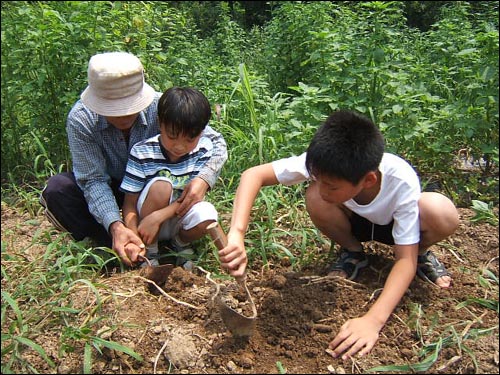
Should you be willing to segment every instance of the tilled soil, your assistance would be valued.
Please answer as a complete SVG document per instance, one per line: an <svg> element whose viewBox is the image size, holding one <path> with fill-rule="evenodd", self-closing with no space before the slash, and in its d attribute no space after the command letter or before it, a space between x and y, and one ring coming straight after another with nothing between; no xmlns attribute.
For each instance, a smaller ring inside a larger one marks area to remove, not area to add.
<svg viewBox="0 0 500 375"><path fill-rule="evenodd" d="M327 264L319 264L297 271L281 265L248 269L247 283L258 311L251 337L234 337L222 321L215 298L215 281L223 290L229 288L235 299L234 309L244 308L245 298L234 286L234 280L215 279L201 268L190 273L179 267L173 269L161 291L152 294L148 288L156 289L136 270L102 276L100 282L100 307L91 314L72 317L75 321L91 318L96 320L94 334L129 347L142 356L144 361L139 361L124 353L103 348L102 354L94 351L92 371L96 373L290 373L365 373L377 366L418 364L436 354L435 363L421 373L498 373L499 350L498 337L498 312L476 303L460 304L474 298L498 301L498 284L491 290L478 282L485 268L498 277L498 229L486 223L474 224L470 220L474 213L468 209L460 209L461 222L458 232L432 249L453 275L453 286L445 291L416 278L381 332L379 341L369 355L346 360L334 359L325 350L345 320L363 315L378 296L393 262L391 249L375 243L366 244L371 266L363 270L355 282L325 277ZM60 327L54 327L35 339L56 363L58 373L82 373L83 345L62 356L58 354ZM2 204L2 244L22 246L30 243L30 233L22 223L27 220ZM96 299L84 282L73 287L71 295L72 306L91 309L97 305ZM24 353L33 364L39 362L38 371L49 373L46 363L32 350ZM487 334L479 335L477 331L491 329ZM37 252L37 246L30 246L30 252ZM42 226L47 225L41 217Z"/></svg>

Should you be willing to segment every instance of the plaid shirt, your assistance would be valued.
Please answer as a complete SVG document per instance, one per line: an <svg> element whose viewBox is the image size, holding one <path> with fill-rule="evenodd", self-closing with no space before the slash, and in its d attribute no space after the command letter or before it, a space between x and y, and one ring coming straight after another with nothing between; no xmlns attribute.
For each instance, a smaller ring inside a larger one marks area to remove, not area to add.
<svg viewBox="0 0 500 375"><path fill-rule="evenodd" d="M157 112L157 103L162 93L158 93L153 101L147 108L140 112L131 130L129 142L127 143L122 132L107 122L105 117L97 114L92 111L79 100L72 108L68 116L66 127L73 164L73 170L77 183L84 193L90 211L99 223L108 229L113 222L122 220L119 208L110 186L112 178L120 183L124 176L129 153L133 145L138 142L159 134L159 126ZM214 131L208 125L206 129L207 136L211 138L214 145L214 151L211 158L197 176L208 182L209 187L213 187L227 158L227 147L222 135Z"/></svg>

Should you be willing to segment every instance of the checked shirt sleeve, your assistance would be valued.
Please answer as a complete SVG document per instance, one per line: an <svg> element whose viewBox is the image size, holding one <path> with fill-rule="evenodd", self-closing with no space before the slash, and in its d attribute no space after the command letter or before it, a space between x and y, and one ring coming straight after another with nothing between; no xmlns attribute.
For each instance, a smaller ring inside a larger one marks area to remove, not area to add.
<svg viewBox="0 0 500 375"><path fill-rule="evenodd" d="M68 116L67 125L67 132L70 150L72 155L73 169L77 183L83 192L91 213L99 223L109 230L110 224L116 221L121 221L121 217L118 205L112 191L110 184L111 178L106 170L106 163L105 158L97 143L97 138L101 135L92 127L97 121L97 116L81 108L78 110L74 111Z"/></svg>
<svg viewBox="0 0 500 375"><path fill-rule="evenodd" d="M204 131L204 135L206 135L212 142L214 147L212 156L206 163L204 167L200 171L197 177L201 178L209 184L210 188L213 188L220 173L222 168L228 157L227 152L227 146L225 141L222 135L214 130L208 125L207 125Z"/></svg>

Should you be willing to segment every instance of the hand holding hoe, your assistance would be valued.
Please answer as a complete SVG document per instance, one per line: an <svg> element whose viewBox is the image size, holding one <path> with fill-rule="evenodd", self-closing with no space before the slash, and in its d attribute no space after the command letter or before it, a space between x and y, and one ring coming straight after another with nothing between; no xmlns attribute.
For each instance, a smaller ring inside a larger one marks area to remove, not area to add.
<svg viewBox="0 0 500 375"><path fill-rule="evenodd" d="M236 311L225 303L220 294L220 289L218 284L215 296L223 322L233 335L239 337L247 337L251 335L255 324L255 319L257 315L256 307L253 300L246 283L246 273L241 276L235 278L238 284L245 290L246 296L252 310L252 316L246 316ZM223 249L227 244L227 239L225 234L217 222L214 222L207 227L207 231L216 246L219 250Z"/></svg>

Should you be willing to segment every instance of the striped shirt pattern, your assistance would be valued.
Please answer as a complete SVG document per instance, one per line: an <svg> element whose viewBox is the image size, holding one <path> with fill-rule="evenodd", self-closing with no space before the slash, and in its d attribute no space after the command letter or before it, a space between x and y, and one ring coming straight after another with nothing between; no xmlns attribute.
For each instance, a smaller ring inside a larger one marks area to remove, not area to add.
<svg viewBox="0 0 500 375"><path fill-rule="evenodd" d="M195 177L208 161L212 155L213 149L213 145L211 141L208 137L202 135L199 140L197 145L194 150L180 158L176 163L171 162L165 150L160 141L160 135L156 136L137 144L132 148L126 169L125 176L119 189L126 193L137 193L141 192L149 181L156 177L165 177L169 179L172 184L174 191L173 198L177 199L181 194L186 185Z"/></svg>
<svg viewBox="0 0 500 375"><path fill-rule="evenodd" d="M128 145L121 131L108 123L105 117L97 114L86 107L81 101L77 101L71 110L67 118L66 127L73 166L73 170L77 183L83 192L92 214L101 225L108 230L111 223L122 220L119 208L110 186L111 179L121 182L124 176L130 150L134 144L159 134L159 126L157 112L157 106L161 93L157 92L152 104L138 114L139 115L130 132L130 139ZM213 187L227 158L227 147L222 135L207 126L204 133L211 139L214 146L212 157L199 172L198 176L206 181L210 187Z"/></svg>

